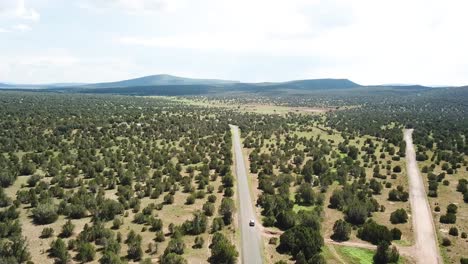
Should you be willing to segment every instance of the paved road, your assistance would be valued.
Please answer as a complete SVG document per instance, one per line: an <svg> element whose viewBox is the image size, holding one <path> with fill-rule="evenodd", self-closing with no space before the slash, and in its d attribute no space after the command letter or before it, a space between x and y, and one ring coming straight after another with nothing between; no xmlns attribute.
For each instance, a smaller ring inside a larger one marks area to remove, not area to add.
<svg viewBox="0 0 468 264"><path fill-rule="evenodd" d="M262 259L261 238L260 231L257 225L254 227L249 226L249 219L256 219L249 187L244 160L242 152L239 130L238 126L230 125L233 136L233 142L235 155L235 159L239 205L239 226L241 229L241 237L242 263L249 264L258 264L263 263Z"/></svg>
<svg viewBox="0 0 468 264"><path fill-rule="evenodd" d="M404 132L404 139L406 142L406 159L410 190L409 189L412 215L412 221L415 234L415 240L416 257L417 263L432 264L443 263L442 258L440 257L432 214L428 202L422 177L417 166L415 150L412 140L412 129L406 129Z"/></svg>

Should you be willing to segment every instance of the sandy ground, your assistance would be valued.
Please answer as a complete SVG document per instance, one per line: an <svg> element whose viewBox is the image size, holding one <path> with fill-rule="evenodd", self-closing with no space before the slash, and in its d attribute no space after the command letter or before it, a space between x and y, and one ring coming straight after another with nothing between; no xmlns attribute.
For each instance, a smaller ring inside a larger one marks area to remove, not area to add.
<svg viewBox="0 0 468 264"><path fill-rule="evenodd" d="M442 264L443 262L439 252L432 214L429 206L421 175L417 166L415 150L412 139L412 129L406 129L404 132L404 139L406 142L406 154L407 170L409 181L409 188L413 226L415 234L415 247L417 263L432 264L438 263Z"/></svg>

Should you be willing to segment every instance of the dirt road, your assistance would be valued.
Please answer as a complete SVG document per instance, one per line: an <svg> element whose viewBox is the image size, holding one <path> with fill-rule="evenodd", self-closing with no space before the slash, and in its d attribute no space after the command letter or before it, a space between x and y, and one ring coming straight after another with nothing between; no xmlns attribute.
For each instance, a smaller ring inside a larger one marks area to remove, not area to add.
<svg viewBox="0 0 468 264"><path fill-rule="evenodd" d="M242 263L249 264L256 264L263 263L262 258L261 236L254 210L247 177L246 169L243 157L239 132L239 127L232 125L230 125L233 136L233 142L235 155L236 175L238 191L239 207L239 226L241 229L241 237ZM249 225L249 220L255 219L256 225L253 227Z"/></svg>
<svg viewBox="0 0 468 264"><path fill-rule="evenodd" d="M413 228L415 233L415 241L416 257L417 263L432 264L443 263L442 259L440 256L434 224L430 207L428 203L424 185L422 177L417 166L415 150L412 139L412 129L404 129L404 139L406 142L406 156L407 170L409 181L409 189L411 207Z"/></svg>

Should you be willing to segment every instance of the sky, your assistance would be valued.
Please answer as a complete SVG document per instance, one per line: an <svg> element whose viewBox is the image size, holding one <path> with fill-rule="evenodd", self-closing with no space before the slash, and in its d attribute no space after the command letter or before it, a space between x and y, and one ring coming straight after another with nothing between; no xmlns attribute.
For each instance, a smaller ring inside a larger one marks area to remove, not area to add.
<svg viewBox="0 0 468 264"><path fill-rule="evenodd" d="M156 74L169 74L186 77L226 79L252 82L323 78L346 78L361 84L468 85L468 1L464 0L276 0L0 0L0 82L33 84L75 82L84 83L114 81Z"/></svg>

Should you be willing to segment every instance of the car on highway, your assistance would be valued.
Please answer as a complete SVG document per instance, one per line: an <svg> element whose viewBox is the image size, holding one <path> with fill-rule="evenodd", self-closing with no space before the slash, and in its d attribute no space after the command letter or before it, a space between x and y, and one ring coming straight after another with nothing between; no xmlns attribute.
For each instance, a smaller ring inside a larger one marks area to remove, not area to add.
<svg viewBox="0 0 468 264"><path fill-rule="evenodd" d="M255 222L252 218L249 222L249 226L255 226Z"/></svg>

